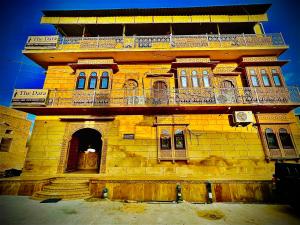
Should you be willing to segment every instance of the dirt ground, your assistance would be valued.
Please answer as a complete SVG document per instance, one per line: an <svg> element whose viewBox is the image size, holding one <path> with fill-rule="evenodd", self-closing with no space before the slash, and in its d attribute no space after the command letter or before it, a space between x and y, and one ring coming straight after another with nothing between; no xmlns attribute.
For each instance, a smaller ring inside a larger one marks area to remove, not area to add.
<svg viewBox="0 0 300 225"><path fill-rule="evenodd" d="M141 224L150 224L169 225L179 224L183 225L200 224L208 225L213 224L221 225L225 224L244 225L268 225L300 225L300 216L295 213L292 208L286 205L249 204L225 203L201 204L193 204L185 202L179 204L173 203L127 203L115 201L108 201L96 199L67 201L60 201L56 203L44 203L22 196L0 196L0 224L3 225L45 225L52 224L75 225L82 224L86 225L103 224L107 225L114 224L130 224L134 225Z"/></svg>

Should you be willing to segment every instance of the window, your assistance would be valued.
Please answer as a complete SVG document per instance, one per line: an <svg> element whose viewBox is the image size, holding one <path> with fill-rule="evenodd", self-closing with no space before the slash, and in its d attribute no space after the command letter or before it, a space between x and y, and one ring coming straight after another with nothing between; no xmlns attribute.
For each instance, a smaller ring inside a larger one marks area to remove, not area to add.
<svg viewBox="0 0 300 225"><path fill-rule="evenodd" d="M104 71L106 72L103 72L100 80L100 89L108 89L109 85L109 76L108 72Z"/></svg>
<svg viewBox="0 0 300 225"><path fill-rule="evenodd" d="M276 136L276 135L271 128L267 128L265 131L266 139L269 149L278 149L279 147L278 142Z"/></svg>
<svg viewBox="0 0 300 225"><path fill-rule="evenodd" d="M279 135L282 146L285 149L294 149L294 148L291 137L287 130L283 128L280 128L279 131Z"/></svg>
<svg viewBox="0 0 300 225"><path fill-rule="evenodd" d="M12 138L2 138L0 144L0 152L8 152L10 148L12 142Z"/></svg>
<svg viewBox="0 0 300 225"><path fill-rule="evenodd" d="M256 75L256 73L254 69L250 69L249 72L250 70L250 75Z"/></svg>
<svg viewBox="0 0 300 225"><path fill-rule="evenodd" d="M197 75L197 71L195 70L193 70L192 73L192 86L195 87L199 87L199 84Z"/></svg>
<svg viewBox="0 0 300 225"><path fill-rule="evenodd" d="M92 72L90 75L89 82L89 89L95 89L96 88L97 80L97 73L96 72Z"/></svg>
<svg viewBox="0 0 300 225"><path fill-rule="evenodd" d="M9 129L5 131L5 134L13 134L13 130L9 130Z"/></svg>
<svg viewBox="0 0 300 225"><path fill-rule="evenodd" d="M184 70L182 70L181 73L180 82L181 80L181 86L182 88L186 88L188 86L187 83L186 71Z"/></svg>
<svg viewBox="0 0 300 225"><path fill-rule="evenodd" d="M299 157L296 147L294 144L292 135L290 133L289 125L285 124L269 124L267 125L260 125L260 134L263 134L262 139L263 137L263 143L265 150L267 153L267 158L272 159L283 159L281 158L288 159L294 159L295 157Z"/></svg>
<svg viewBox="0 0 300 225"><path fill-rule="evenodd" d="M271 70L273 79L275 86L280 87L278 86L282 86L282 82L279 74L276 69L273 69Z"/></svg>
<svg viewBox="0 0 300 225"><path fill-rule="evenodd" d="M254 87L258 87L259 85L258 79L256 75L251 75L251 78L252 84Z"/></svg>
<svg viewBox="0 0 300 225"><path fill-rule="evenodd" d="M84 72L80 72L78 77L77 80L76 89L84 89L85 87L85 85L86 77Z"/></svg>
<svg viewBox="0 0 300 225"><path fill-rule="evenodd" d="M177 130L175 133L174 137L175 149L185 149L185 143L184 132L181 130Z"/></svg>
<svg viewBox="0 0 300 225"><path fill-rule="evenodd" d="M160 138L160 146L161 150L171 150L171 138L169 132L167 130L163 130L161 135Z"/></svg>
<svg viewBox="0 0 300 225"><path fill-rule="evenodd" d="M209 88L210 86L210 82L208 74L208 71L205 70L202 72L203 76L203 83L205 88Z"/></svg>
<svg viewBox="0 0 300 225"><path fill-rule="evenodd" d="M185 138L186 132L185 130L186 128L182 126L178 126L174 124L163 124L161 125L157 125L157 133L159 134L158 139L159 144L158 149L158 160L172 160L173 162L177 160L188 160L187 148L187 144Z"/></svg>
<svg viewBox="0 0 300 225"><path fill-rule="evenodd" d="M262 69L261 72L262 80L265 87L268 87L272 85L270 85L270 81L268 75L269 74L267 74L265 69Z"/></svg>

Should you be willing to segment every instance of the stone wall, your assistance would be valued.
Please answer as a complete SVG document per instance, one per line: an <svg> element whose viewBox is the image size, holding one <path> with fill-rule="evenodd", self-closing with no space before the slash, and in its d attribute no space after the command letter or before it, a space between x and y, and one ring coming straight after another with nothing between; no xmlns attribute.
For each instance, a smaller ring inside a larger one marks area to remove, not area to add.
<svg viewBox="0 0 300 225"><path fill-rule="evenodd" d="M26 145L30 130L31 122L26 119L27 115L26 113L22 112L6 107L0 106L0 142L4 139L8 140L11 139L11 143L9 148L5 150L4 149L0 151L0 172L13 168L18 169L22 169L23 167L26 155L27 149Z"/></svg>

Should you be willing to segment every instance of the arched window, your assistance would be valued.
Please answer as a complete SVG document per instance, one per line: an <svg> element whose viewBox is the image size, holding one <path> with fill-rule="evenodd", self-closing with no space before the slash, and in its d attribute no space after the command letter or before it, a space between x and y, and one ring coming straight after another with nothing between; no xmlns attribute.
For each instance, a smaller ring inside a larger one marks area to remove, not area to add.
<svg viewBox="0 0 300 225"><path fill-rule="evenodd" d="M294 149L294 146L290 135L286 129L282 128L280 128L279 131L279 135L282 146L285 149Z"/></svg>
<svg viewBox="0 0 300 225"><path fill-rule="evenodd" d="M209 88L210 86L210 82L208 74L208 71L204 70L202 73L203 77L203 83L205 88Z"/></svg>
<svg viewBox="0 0 300 225"><path fill-rule="evenodd" d="M175 135L174 133L174 137L175 149L185 149L185 143L184 132L181 130L176 130Z"/></svg>
<svg viewBox="0 0 300 225"><path fill-rule="evenodd" d="M129 97L131 96L135 96L137 95L138 87L138 83L137 81L133 79L130 79L125 82L123 87L125 91L125 96Z"/></svg>
<svg viewBox="0 0 300 225"><path fill-rule="evenodd" d="M265 69L261 69L261 75L263 83L265 87L270 87L271 86L270 83L269 77Z"/></svg>
<svg viewBox="0 0 300 225"><path fill-rule="evenodd" d="M105 70L102 74L102 75L100 79L100 89L108 89L109 85L109 73L106 71Z"/></svg>
<svg viewBox="0 0 300 225"><path fill-rule="evenodd" d="M188 84L187 83L187 79L186 72L187 71L183 70L181 72L180 80L182 89L183 88L187 88Z"/></svg>
<svg viewBox="0 0 300 225"><path fill-rule="evenodd" d="M254 87L259 87L260 86L259 83L258 78L254 69L250 69L250 76L253 88Z"/></svg>
<svg viewBox="0 0 300 225"><path fill-rule="evenodd" d="M192 80L192 86L195 87L199 87L199 83L198 79L197 72L198 71L194 70L192 72L192 78L191 76Z"/></svg>
<svg viewBox="0 0 300 225"><path fill-rule="evenodd" d="M91 89L95 89L97 84L97 73L96 72L92 72L90 75L89 81L89 85L88 88Z"/></svg>
<svg viewBox="0 0 300 225"><path fill-rule="evenodd" d="M276 135L271 128L267 128L265 131L266 140L268 145L269 149L279 149L278 141L277 140Z"/></svg>
<svg viewBox="0 0 300 225"><path fill-rule="evenodd" d="M169 133L170 132L166 130L162 130L162 132L160 136L160 146L162 150L170 150L171 148L171 138Z"/></svg>
<svg viewBox="0 0 300 225"><path fill-rule="evenodd" d="M80 72L78 78L77 77L76 89L84 89L85 87L85 85L86 77L84 72Z"/></svg>
<svg viewBox="0 0 300 225"><path fill-rule="evenodd" d="M279 74L276 70L277 69L272 69L271 72L272 70L272 75L275 86L279 87L282 86L282 82Z"/></svg>

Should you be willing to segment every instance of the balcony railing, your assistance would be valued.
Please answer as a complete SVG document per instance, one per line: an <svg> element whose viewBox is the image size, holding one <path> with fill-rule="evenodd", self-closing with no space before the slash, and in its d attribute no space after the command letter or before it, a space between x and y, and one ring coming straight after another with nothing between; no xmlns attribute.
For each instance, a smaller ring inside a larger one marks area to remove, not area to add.
<svg viewBox="0 0 300 225"><path fill-rule="evenodd" d="M53 107L75 107L79 106L83 107L104 106L112 107L127 106L157 106L166 105L170 106L205 105L228 105L235 104L239 105L256 104L260 105L285 104L300 104L300 93L298 87L258 88L242 87L244 88L203 88L175 89L171 90L151 89L139 89L101 90L49 90L48 99L46 102L46 106Z"/></svg>
<svg viewBox="0 0 300 225"><path fill-rule="evenodd" d="M56 49L111 49L150 48L154 49L159 48L159 49L186 48L218 48L239 47L243 47L247 46L251 47L268 46L284 46L286 45L281 33L276 33L272 34L220 34L192 35L172 35L150 36L123 36L101 37L63 37L58 40L58 44Z"/></svg>

